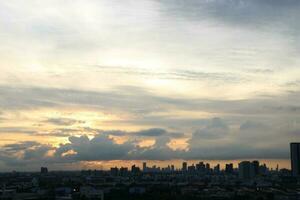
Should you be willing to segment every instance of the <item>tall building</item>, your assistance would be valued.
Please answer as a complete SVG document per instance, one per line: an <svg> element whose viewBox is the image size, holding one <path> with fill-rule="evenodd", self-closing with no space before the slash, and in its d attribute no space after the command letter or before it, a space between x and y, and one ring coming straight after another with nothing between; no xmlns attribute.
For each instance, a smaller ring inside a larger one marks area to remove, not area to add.
<svg viewBox="0 0 300 200"><path fill-rule="evenodd" d="M126 167L121 167L119 171L120 171L120 175L123 176L127 175L128 173L128 168Z"/></svg>
<svg viewBox="0 0 300 200"><path fill-rule="evenodd" d="M210 170L210 164L208 163L207 162L205 166L206 172L210 172L211 168Z"/></svg>
<svg viewBox="0 0 300 200"><path fill-rule="evenodd" d="M260 166L259 161L256 160L252 162L254 175L257 176L259 173L259 164Z"/></svg>
<svg viewBox="0 0 300 200"><path fill-rule="evenodd" d="M187 171L187 162L183 162L182 165L182 171Z"/></svg>
<svg viewBox="0 0 300 200"><path fill-rule="evenodd" d="M300 143L291 143L290 146L291 162L292 175L295 176L300 176Z"/></svg>
<svg viewBox="0 0 300 200"><path fill-rule="evenodd" d="M131 173L136 174L140 173L140 168L135 165L132 165L131 169Z"/></svg>
<svg viewBox="0 0 300 200"><path fill-rule="evenodd" d="M190 166L188 166L188 172L195 172L196 168L194 164Z"/></svg>
<svg viewBox="0 0 300 200"><path fill-rule="evenodd" d="M220 164L217 164L214 168L214 173L219 173L220 171Z"/></svg>
<svg viewBox="0 0 300 200"><path fill-rule="evenodd" d="M173 165L171 165L171 171L175 171L175 166Z"/></svg>
<svg viewBox="0 0 300 200"><path fill-rule="evenodd" d="M116 176L118 175L119 169L116 167L112 167L110 170L111 175Z"/></svg>
<svg viewBox="0 0 300 200"><path fill-rule="evenodd" d="M233 163L229 163L231 164L226 164L225 167L225 172L229 174L233 173Z"/></svg>
<svg viewBox="0 0 300 200"><path fill-rule="evenodd" d="M41 167L41 172L40 170L41 174L45 174L48 173L48 168L46 167Z"/></svg>
<svg viewBox="0 0 300 200"><path fill-rule="evenodd" d="M240 163L239 164L239 178L244 179L250 179L254 177L254 170L253 163L252 163L249 161L244 161Z"/></svg>
<svg viewBox="0 0 300 200"><path fill-rule="evenodd" d="M146 172L147 170L147 166L146 162L143 162L143 172Z"/></svg>

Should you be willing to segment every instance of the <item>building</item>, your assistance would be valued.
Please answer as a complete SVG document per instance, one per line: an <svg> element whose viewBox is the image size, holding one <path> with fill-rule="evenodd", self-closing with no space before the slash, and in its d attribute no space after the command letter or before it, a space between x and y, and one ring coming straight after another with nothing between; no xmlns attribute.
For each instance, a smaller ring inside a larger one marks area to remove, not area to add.
<svg viewBox="0 0 300 200"><path fill-rule="evenodd" d="M207 171L210 171L210 164L208 163L206 163L205 167Z"/></svg>
<svg viewBox="0 0 300 200"><path fill-rule="evenodd" d="M110 170L111 175L116 176L118 175L119 171L120 170L116 167L112 167Z"/></svg>
<svg viewBox="0 0 300 200"><path fill-rule="evenodd" d="M225 172L229 174L233 173L233 163L229 163L231 164L226 164L225 167Z"/></svg>
<svg viewBox="0 0 300 200"><path fill-rule="evenodd" d="M146 172L147 170L147 163L145 162L143 162L143 172Z"/></svg>
<svg viewBox="0 0 300 200"><path fill-rule="evenodd" d="M183 162L182 165L182 171L187 171L187 162Z"/></svg>
<svg viewBox="0 0 300 200"><path fill-rule="evenodd" d="M171 165L171 171L175 171L175 166L173 165Z"/></svg>
<svg viewBox="0 0 300 200"><path fill-rule="evenodd" d="M217 164L214 168L213 172L214 170L214 173L220 173L220 164Z"/></svg>
<svg viewBox="0 0 300 200"><path fill-rule="evenodd" d="M190 166L188 166L188 172L195 172L196 170L196 168L194 164Z"/></svg>
<svg viewBox="0 0 300 200"><path fill-rule="evenodd" d="M205 171L205 164L202 162L198 162L200 163L196 164L196 170L199 172L204 173Z"/></svg>
<svg viewBox="0 0 300 200"><path fill-rule="evenodd" d="M239 164L239 178L244 179L250 179L254 177L254 170L253 163L252 163L249 161L244 161L240 163Z"/></svg>
<svg viewBox="0 0 300 200"><path fill-rule="evenodd" d="M260 167L259 161L256 160L252 162L254 174L255 176L259 175L259 165Z"/></svg>
<svg viewBox="0 0 300 200"><path fill-rule="evenodd" d="M290 147L291 163L292 175L295 176L300 176L300 143L292 143L291 142Z"/></svg>
<svg viewBox="0 0 300 200"><path fill-rule="evenodd" d="M136 174L140 173L140 168L135 165L134 164L131 168L131 173Z"/></svg>
<svg viewBox="0 0 300 200"><path fill-rule="evenodd" d="M44 174L48 173L48 168L46 167L41 167L41 171L40 169L41 174Z"/></svg>
<svg viewBox="0 0 300 200"><path fill-rule="evenodd" d="M79 199L94 199L92 200L96 199L103 200L104 198L104 193L103 191L90 186L83 186L81 187L80 188L80 196L81 198Z"/></svg>
<svg viewBox="0 0 300 200"><path fill-rule="evenodd" d="M126 167L121 167L119 171L121 176L129 175L128 174L128 168Z"/></svg>

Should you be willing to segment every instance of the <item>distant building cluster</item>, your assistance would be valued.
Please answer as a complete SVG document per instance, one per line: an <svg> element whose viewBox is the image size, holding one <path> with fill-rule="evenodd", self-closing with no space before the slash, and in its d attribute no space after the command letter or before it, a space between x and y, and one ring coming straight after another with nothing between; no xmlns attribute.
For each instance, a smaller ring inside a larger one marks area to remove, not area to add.
<svg viewBox="0 0 300 200"><path fill-rule="evenodd" d="M129 173L133 174L144 173L160 173L158 172L165 173L180 172L183 174L218 174L222 173L229 174L234 174L234 173L238 174L240 179L250 179L255 177L259 175L263 175L269 173L269 169L266 164L260 165L259 161L256 160L251 162L249 161L243 161L239 163L238 168L234 168L233 163L225 164L224 170L220 170L220 163L211 168L209 163L200 162L196 164L188 165L187 162L183 162L181 168L176 169L174 165L169 165L166 167L158 167L154 165L150 167L147 166L147 162L143 162L142 169L135 165L131 165L131 170L125 167L117 168L119 167L112 167L109 172L113 175L125 175ZM279 170L277 166L276 171Z"/></svg>
<svg viewBox="0 0 300 200"><path fill-rule="evenodd" d="M278 165L275 169L271 169L265 164L260 164L258 160L250 161L241 161L236 169L232 163L225 164L222 168L219 164L212 166L208 163L200 162L190 165L186 162L182 163L181 167L177 168L172 164L165 167L149 166L144 161L141 167L134 165L130 168L124 167L112 167L109 171L101 170L67 171L48 171L48 167L41 167L40 172L24 172L0 173L0 200L24 200L45 199L66 200L70 199L78 200L82 199L97 200L116 200L120 199L125 200L160 199L193 199L215 200L224 199L230 200L235 199L245 200L249 199L270 200L295 200L300 199L300 150L300 143L291 143L290 147L291 153L291 170L285 169L279 169Z"/></svg>

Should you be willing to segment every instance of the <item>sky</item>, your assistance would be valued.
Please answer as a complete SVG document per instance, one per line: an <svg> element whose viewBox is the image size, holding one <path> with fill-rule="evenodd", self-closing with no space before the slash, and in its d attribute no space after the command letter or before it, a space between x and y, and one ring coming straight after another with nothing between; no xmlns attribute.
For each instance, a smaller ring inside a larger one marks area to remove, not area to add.
<svg viewBox="0 0 300 200"><path fill-rule="evenodd" d="M15 170L36 170L42 165L58 169L78 169L98 163L112 163L118 165L135 161L198 160L289 159L289 143L300 141L300 23L300 2L296 0L75 0L1 0L0 8L0 171Z"/></svg>

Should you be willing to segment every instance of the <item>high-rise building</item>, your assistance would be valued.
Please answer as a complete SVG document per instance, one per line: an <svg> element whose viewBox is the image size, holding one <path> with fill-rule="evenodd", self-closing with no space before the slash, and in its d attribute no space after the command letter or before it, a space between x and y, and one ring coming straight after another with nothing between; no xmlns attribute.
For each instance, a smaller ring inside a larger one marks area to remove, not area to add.
<svg viewBox="0 0 300 200"><path fill-rule="evenodd" d="M219 173L220 171L220 164L217 164L214 168L214 173Z"/></svg>
<svg viewBox="0 0 300 200"><path fill-rule="evenodd" d="M189 173L194 172L195 172L196 168L194 164L190 166L188 166L188 172L191 172Z"/></svg>
<svg viewBox="0 0 300 200"><path fill-rule="evenodd" d="M145 162L143 162L143 172L146 172L147 170L147 163Z"/></svg>
<svg viewBox="0 0 300 200"><path fill-rule="evenodd" d="M182 171L187 171L187 162L183 162L182 165Z"/></svg>
<svg viewBox="0 0 300 200"><path fill-rule="evenodd" d="M225 167L225 172L230 174L233 173L233 165L231 162L230 164L226 164Z"/></svg>
<svg viewBox="0 0 300 200"><path fill-rule="evenodd" d="M210 170L210 164L208 163L206 163L205 167L207 172L211 171Z"/></svg>
<svg viewBox="0 0 300 200"><path fill-rule="evenodd" d="M291 143L290 146L291 162L292 175L295 176L300 176L300 143Z"/></svg>
<svg viewBox="0 0 300 200"><path fill-rule="evenodd" d="M128 168L126 167L121 167L119 171L121 176L124 176L128 174Z"/></svg>
<svg viewBox="0 0 300 200"><path fill-rule="evenodd" d="M259 161L256 160L252 162L254 175L257 176L259 173Z"/></svg>
<svg viewBox="0 0 300 200"><path fill-rule="evenodd" d="M173 165L171 165L171 171L175 171L175 166Z"/></svg>
<svg viewBox="0 0 300 200"><path fill-rule="evenodd" d="M116 167L112 167L110 170L111 175L116 176L118 175L119 169Z"/></svg>
<svg viewBox="0 0 300 200"><path fill-rule="evenodd" d="M244 179L250 179L254 177L254 170L253 163L252 163L249 161L241 161L243 162L239 163L239 178Z"/></svg>
<svg viewBox="0 0 300 200"><path fill-rule="evenodd" d="M196 164L196 170L203 173L205 172L205 164L202 162L198 162L200 163Z"/></svg>
<svg viewBox="0 0 300 200"><path fill-rule="evenodd" d="M264 165L260 165L259 168L259 174L266 175L269 171L268 166L267 168L266 164L262 164Z"/></svg>
<svg viewBox="0 0 300 200"><path fill-rule="evenodd" d="M140 168L135 165L132 165L131 169L131 173L135 174L140 173Z"/></svg>
<svg viewBox="0 0 300 200"><path fill-rule="evenodd" d="M41 174L45 174L48 173L48 168L46 167L41 167L41 172L40 170Z"/></svg>

